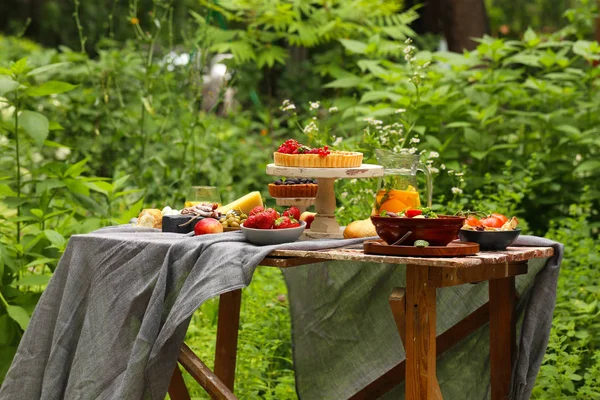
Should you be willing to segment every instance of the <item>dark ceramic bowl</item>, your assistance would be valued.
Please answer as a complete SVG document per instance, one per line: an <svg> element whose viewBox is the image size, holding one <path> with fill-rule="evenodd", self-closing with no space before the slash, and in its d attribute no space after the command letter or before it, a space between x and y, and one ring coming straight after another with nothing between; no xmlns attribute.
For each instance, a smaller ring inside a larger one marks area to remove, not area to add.
<svg viewBox="0 0 600 400"><path fill-rule="evenodd" d="M445 246L453 240L456 239L460 229L464 225L465 217L445 216L442 215L437 218L405 218L389 217L371 216L371 220L375 227L377 234L389 245L393 244L402 237L409 231L413 233L404 241L399 245L414 245L415 240L425 240L432 246Z"/></svg>
<svg viewBox="0 0 600 400"><path fill-rule="evenodd" d="M508 231L479 231L465 230L461 229L459 233L459 237L461 241L478 243L480 246L480 250L485 251L499 251L504 250L514 242L520 234L521 230L519 229Z"/></svg>

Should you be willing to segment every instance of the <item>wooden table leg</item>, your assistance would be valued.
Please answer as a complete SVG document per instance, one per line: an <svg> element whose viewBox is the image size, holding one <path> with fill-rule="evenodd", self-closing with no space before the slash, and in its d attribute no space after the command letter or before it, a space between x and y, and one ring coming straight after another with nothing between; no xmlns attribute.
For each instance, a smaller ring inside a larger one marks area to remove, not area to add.
<svg viewBox="0 0 600 400"><path fill-rule="evenodd" d="M217 332L216 348L214 372L217 377L233 392L236 362L239 321L242 292L240 288L220 295Z"/></svg>
<svg viewBox="0 0 600 400"><path fill-rule="evenodd" d="M169 386L168 391L169 395L172 400L190 400L190 396L184 381L179 365L176 365L173 372Z"/></svg>
<svg viewBox="0 0 600 400"><path fill-rule="evenodd" d="M426 400L435 398L436 370L436 288L428 286L428 268L424 266L412 265L408 264L406 272L406 339L405 343L406 357L406 400Z"/></svg>
<svg viewBox="0 0 600 400"><path fill-rule="evenodd" d="M508 278L489 280L490 331L490 361L491 383L491 400L503 400L509 398L512 369L512 365L516 348L515 303L515 277Z"/></svg>

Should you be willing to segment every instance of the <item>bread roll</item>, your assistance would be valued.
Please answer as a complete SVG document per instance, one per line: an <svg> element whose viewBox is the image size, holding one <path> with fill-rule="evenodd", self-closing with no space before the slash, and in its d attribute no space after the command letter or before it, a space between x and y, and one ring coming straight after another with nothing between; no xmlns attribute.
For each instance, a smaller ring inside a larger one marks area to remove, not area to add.
<svg viewBox="0 0 600 400"><path fill-rule="evenodd" d="M374 226L370 219L360 220L354 221L347 225L343 233L345 239L353 238L357 238L377 236L377 234Z"/></svg>
<svg viewBox="0 0 600 400"><path fill-rule="evenodd" d="M157 209L143 209L139 215L138 218L137 226L153 228L162 229L162 218L163 216L161 210Z"/></svg>

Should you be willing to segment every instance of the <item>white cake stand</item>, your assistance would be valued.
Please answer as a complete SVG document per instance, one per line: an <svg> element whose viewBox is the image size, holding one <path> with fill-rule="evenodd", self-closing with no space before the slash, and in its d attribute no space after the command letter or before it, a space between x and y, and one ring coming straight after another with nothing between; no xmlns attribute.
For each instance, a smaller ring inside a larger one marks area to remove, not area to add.
<svg viewBox="0 0 600 400"><path fill-rule="evenodd" d="M343 237L343 232L340 226L335 219L336 199L334 189L334 183L336 179L350 179L379 177L383 176L384 170L382 166L370 164L363 164L359 167L351 168L310 168L288 167L277 166L274 164L268 164L266 170L267 175L290 177L316 178L318 187L315 203L316 214L310 230L305 230L304 237L313 238L338 238Z"/></svg>

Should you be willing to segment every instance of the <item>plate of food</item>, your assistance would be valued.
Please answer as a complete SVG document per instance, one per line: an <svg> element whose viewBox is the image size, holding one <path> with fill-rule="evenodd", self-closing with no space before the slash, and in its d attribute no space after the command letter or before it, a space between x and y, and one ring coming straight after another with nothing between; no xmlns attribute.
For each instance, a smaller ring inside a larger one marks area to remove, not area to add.
<svg viewBox="0 0 600 400"><path fill-rule="evenodd" d="M459 232L459 237L461 241L478 243L483 251L499 251L504 250L512 244L519 237L521 230L518 228L519 220L514 216L510 218L498 213L464 213L465 221Z"/></svg>

